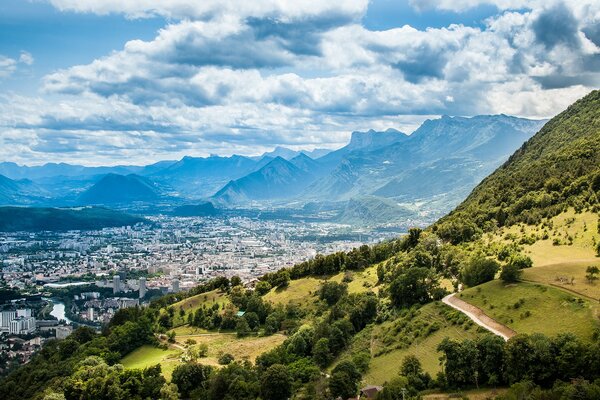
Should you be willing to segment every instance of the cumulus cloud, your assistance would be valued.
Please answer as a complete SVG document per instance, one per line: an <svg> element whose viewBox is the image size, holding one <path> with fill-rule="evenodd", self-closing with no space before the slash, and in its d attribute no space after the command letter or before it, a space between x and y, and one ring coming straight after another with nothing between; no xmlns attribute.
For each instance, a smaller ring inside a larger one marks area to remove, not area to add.
<svg viewBox="0 0 600 400"><path fill-rule="evenodd" d="M241 17L272 18L284 21L297 20L323 15L343 15L354 18L362 17L367 8L369 0L343 0L334 2L318 0L257 0L249 1L227 0L204 0L200 1L180 0L159 1L153 0L47 0L60 10L104 15L112 13L124 14L132 18L142 18L152 16L160 16L177 19L212 19L224 15L236 15Z"/></svg>
<svg viewBox="0 0 600 400"><path fill-rule="evenodd" d="M5 78L13 74L18 69L20 65L24 65L29 66L33 64L34 60L31 54L22 50L18 58L11 58L0 54L0 78Z"/></svg>
<svg viewBox="0 0 600 400"><path fill-rule="evenodd" d="M368 2L356 0L344 2L263 0L240 2L231 0L194 2L181 0L167 2L108 0L50 0L58 9L99 14L120 13L132 18L160 15L172 19L151 41L131 40L121 49L89 63L57 71L43 78L45 92L60 101L6 98L0 102L0 126L9 133L1 138L0 156L7 144L21 149L31 143L23 157L40 158L47 153L62 154L67 159L96 157L99 163L112 157L141 160L154 153L154 159L193 154L253 154L280 144L296 147L335 147L343 144L352 130L399 128L410 132L419 122L433 114L469 115L499 113L548 118L600 83L599 6L590 0L560 2L556 1L470 0L412 1L413 7L461 11L484 3L498 6L499 13L475 27L460 25L419 30L409 26L374 32L361 24ZM15 64L33 62L33 57L23 52L18 60L0 58L0 71L14 71Z"/></svg>

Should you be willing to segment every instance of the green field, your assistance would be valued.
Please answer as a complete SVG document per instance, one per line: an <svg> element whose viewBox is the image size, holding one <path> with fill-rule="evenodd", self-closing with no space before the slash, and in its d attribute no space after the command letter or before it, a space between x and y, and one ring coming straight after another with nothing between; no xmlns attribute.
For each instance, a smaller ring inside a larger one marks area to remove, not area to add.
<svg viewBox="0 0 600 400"><path fill-rule="evenodd" d="M287 337L279 334L263 337L252 337L238 338L235 334L220 333L195 335L184 335L177 337L177 344L184 347L186 340L191 339L195 341L197 346L205 343L208 347L208 353L207 357L199 358L197 362L208 365L219 366L218 359L223 353L228 353L234 356L236 360L247 360L253 363L257 356L274 348L282 343Z"/></svg>
<svg viewBox="0 0 600 400"><path fill-rule="evenodd" d="M162 372L166 379L170 379L172 372L176 366L180 363L179 358L182 354L182 350L172 349L165 350L149 345L145 345L130 353L121 360L121 364L127 369L143 369L157 364L161 364Z"/></svg>
<svg viewBox="0 0 600 400"><path fill-rule="evenodd" d="M377 285L377 279L376 266L372 266L362 271L354 271L342 272L332 276L319 278L312 277L308 277L290 281L289 286L284 289L272 289L269 293L264 296L264 299L271 302L285 304L292 303L307 307L307 303L313 303L316 298L316 294L323 282L328 281L342 282L346 274L351 280L348 284L348 292L353 293L362 292L370 290L376 292L378 291Z"/></svg>
<svg viewBox="0 0 600 400"><path fill-rule="evenodd" d="M446 337L458 340L477 337L482 332L468 318L461 313L439 302L423 305L420 309L410 311L396 319L378 325L374 325L355 337L350 349L341 356L338 361L350 357L354 354L367 351L371 356L369 370L363 375L363 384L373 384L380 385L397 376L402 360L409 355L414 355L418 357L425 371L435 377L441 369L439 361L440 355L437 351L437 346Z"/></svg>
<svg viewBox="0 0 600 400"><path fill-rule="evenodd" d="M574 294L549 286L538 284L522 282L517 284L505 285L500 280L495 280L466 290L458 296L463 300L480 308L489 316L506 325L519 333L543 333L547 335L553 335L566 332L571 332L583 338L590 338L599 321L596 315L597 303L593 303Z"/></svg>
<svg viewBox="0 0 600 400"><path fill-rule="evenodd" d="M227 294L217 289L212 291L189 297L179 302L175 303L170 306L175 310L173 321L174 326L179 326L185 324L187 321L187 317L190 313L194 313L199 308L203 306L210 307L215 303L222 307L230 302ZM184 310L185 314L182 318L179 314L180 309Z"/></svg>
<svg viewBox="0 0 600 400"><path fill-rule="evenodd" d="M600 236L597 231L598 214L590 212L577 213L572 209L551 219L547 227L542 224L533 226L521 224L506 228L502 228L492 236L491 241L506 243L511 241L510 237L536 236L537 240L532 244L523 244L524 253L531 257L534 263L534 267L567 263L583 263L600 261L596 256L594 244L600 241ZM549 235L547 239L543 239L545 233Z"/></svg>
<svg viewBox="0 0 600 400"><path fill-rule="evenodd" d="M587 267L593 265L600 267L600 260L593 262L573 262L554 264L535 267L524 270L523 279L542 283L559 287L569 291L573 291L582 295L596 300L600 300L600 282L589 283L585 277Z"/></svg>

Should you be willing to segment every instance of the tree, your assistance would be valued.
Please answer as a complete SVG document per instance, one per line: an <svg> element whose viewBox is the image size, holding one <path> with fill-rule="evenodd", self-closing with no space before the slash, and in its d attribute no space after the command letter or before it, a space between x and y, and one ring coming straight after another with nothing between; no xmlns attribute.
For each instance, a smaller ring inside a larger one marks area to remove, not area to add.
<svg viewBox="0 0 600 400"><path fill-rule="evenodd" d="M197 350L198 357L207 357L208 355L208 351L209 349L208 344L204 343L200 343L202 344L198 345Z"/></svg>
<svg viewBox="0 0 600 400"><path fill-rule="evenodd" d="M499 270L500 266L496 261L480 256L476 256L463 268L462 275L462 281L467 285L471 287L493 280L497 271Z"/></svg>
<svg viewBox="0 0 600 400"><path fill-rule="evenodd" d="M352 362L347 361L343 361L335 367L329 380L329 387L332 397L337 398L338 396L344 399L356 396L361 376L357 369Z"/></svg>
<svg viewBox="0 0 600 400"><path fill-rule="evenodd" d="M502 269L500 275L500 279L506 283L515 283L521 280L522 270L517 267L519 266L512 264L506 264Z"/></svg>
<svg viewBox="0 0 600 400"><path fill-rule="evenodd" d="M401 307L409 307L415 304L423 304L430 301L429 289L432 285L433 281L430 277L430 271L426 268L408 268L402 272L391 282L389 289L391 299L394 305Z"/></svg>
<svg viewBox="0 0 600 400"><path fill-rule="evenodd" d="M259 327L260 323L258 315L254 312L246 312L243 317L247 322L250 329L250 330L254 331L255 330Z"/></svg>
<svg viewBox="0 0 600 400"><path fill-rule="evenodd" d="M242 281L240 277L238 276L234 276L230 279L230 283L231 287L240 286L242 285Z"/></svg>
<svg viewBox="0 0 600 400"><path fill-rule="evenodd" d="M276 273L274 278L273 281L273 286L277 287L278 288L284 288L288 286L289 284L290 278L290 274L288 270L286 269L282 269Z"/></svg>
<svg viewBox="0 0 600 400"><path fill-rule="evenodd" d="M479 354L476 344L471 340L467 340L460 342L446 338L438 345L437 351L442 352L442 356L440 359L442 362L448 385L452 387L458 387L467 385L478 384L479 364Z"/></svg>
<svg viewBox="0 0 600 400"><path fill-rule="evenodd" d="M313 358L316 364L323 368L327 366L331 360L332 356L329 344L329 339L325 338L320 338L315 344L313 348Z"/></svg>
<svg viewBox="0 0 600 400"><path fill-rule="evenodd" d="M238 337L244 337L250 334L251 330L249 325L246 319L242 317L238 321L235 328Z"/></svg>
<svg viewBox="0 0 600 400"><path fill-rule="evenodd" d="M403 360L401 365L400 374L404 376L415 375L420 375L422 372L422 368L421 364L419 360L416 356L412 355L407 355Z"/></svg>
<svg viewBox="0 0 600 400"><path fill-rule="evenodd" d="M275 333L279 331L281 323L279 317L274 313L268 315L265 321L264 330L265 328L265 334L270 335Z"/></svg>
<svg viewBox="0 0 600 400"><path fill-rule="evenodd" d="M596 266L588 266L586 270L586 280L591 284L595 283L593 282L599 278L595 275L597 275L600 273L600 269Z"/></svg>
<svg viewBox="0 0 600 400"><path fill-rule="evenodd" d="M336 304L347 292L347 285L343 283L339 283L332 281L324 282L319 290L319 298L325 301L329 306Z"/></svg>
<svg viewBox="0 0 600 400"><path fill-rule="evenodd" d="M179 400L179 394L176 385L172 383L168 384L165 383L161 389L160 392L160 400Z"/></svg>
<svg viewBox="0 0 600 400"><path fill-rule="evenodd" d="M385 267L381 264L380 263L377 267L377 272L378 282L376 283L380 284L384 282L385 278Z"/></svg>
<svg viewBox="0 0 600 400"><path fill-rule="evenodd" d="M269 282L265 281L258 281L255 287L255 292L261 296L265 295L266 294L271 290L271 286Z"/></svg>
<svg viewBox="0 0 600 400"><path fill-rule="evenodd" d="M208 366L204 366L200 364L191 363L187 364L180 364L173 370L171 382L177 385L178 391L182 397L186 398L189 397L191 392L197 388L206 387L209 378L212 372L212 368Z"/></svg>
<svg viewBox="0 0 600 400"><path fill-rule="evenodd" d="M290 377L290 374L286 366L279 364L274 364L267 369L263 374L261 378L261 393L264 400L286 400L291 396L292 388L292 381Z"/></svg>
<svg viewBox="0 0 600 400"><path fill-rule="evenodd" d="M234 361L234 356L228 353L225 353L218 357L218 363L221 365L227 365Z"/></svg>
<svg viewBox="0 0 600 400"><path fill-rule="evenodd" d="M530 257L520 254L515 254L509 258L508 264L514 266L515 266L519 269L531 268L533 266L533 262Z"/></svg>

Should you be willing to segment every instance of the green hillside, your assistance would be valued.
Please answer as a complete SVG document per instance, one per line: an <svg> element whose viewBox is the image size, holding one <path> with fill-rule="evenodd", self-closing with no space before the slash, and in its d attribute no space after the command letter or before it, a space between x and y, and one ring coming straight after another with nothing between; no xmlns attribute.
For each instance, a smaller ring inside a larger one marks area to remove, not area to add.
<svg viewBox="0 0 600 400"><path fill-rule="evenodd" d="M40 208L18 207L0 207L0 231L10 232L15 231L56 231L79 230L92 230L110 227L115 227L133 225L145 221L145 219L117 211L98 207L72 208L67 209L59 208Z"/></svg>
<svg viewBox="0 0 600 400"><path fill-rule="evenodd" d="M436 223L433 228L442 238L456 243L473 238L482 231L491 231L497 226L509 226L519 222L536 224L546 217L552 217L572 206L579 211L592 207L597 213L600 193L600 91L594 91L551 120L533 137L528 141L503 165L477 186L464 202L451 213Z"/></svg>

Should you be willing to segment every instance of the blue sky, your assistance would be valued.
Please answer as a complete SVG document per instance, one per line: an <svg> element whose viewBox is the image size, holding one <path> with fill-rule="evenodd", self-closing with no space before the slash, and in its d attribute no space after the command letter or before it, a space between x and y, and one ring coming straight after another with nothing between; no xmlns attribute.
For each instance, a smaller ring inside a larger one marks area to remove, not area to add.
<svg viewBox="0 0 600 400"><path fill-rule="evenodd" d="M422 120L443 114L468 115L503 113L533 118L550 117L600 84L600 4L594 0L389 0L297 1L175 0L160 2L147 0L12 0L0 2L0 160L31 164L62 161L92 165L126 163L140 164L187 155L230 154L256 154L278 145L298 148L341 147L353 130L396 128L410 133Z"/></svg>

